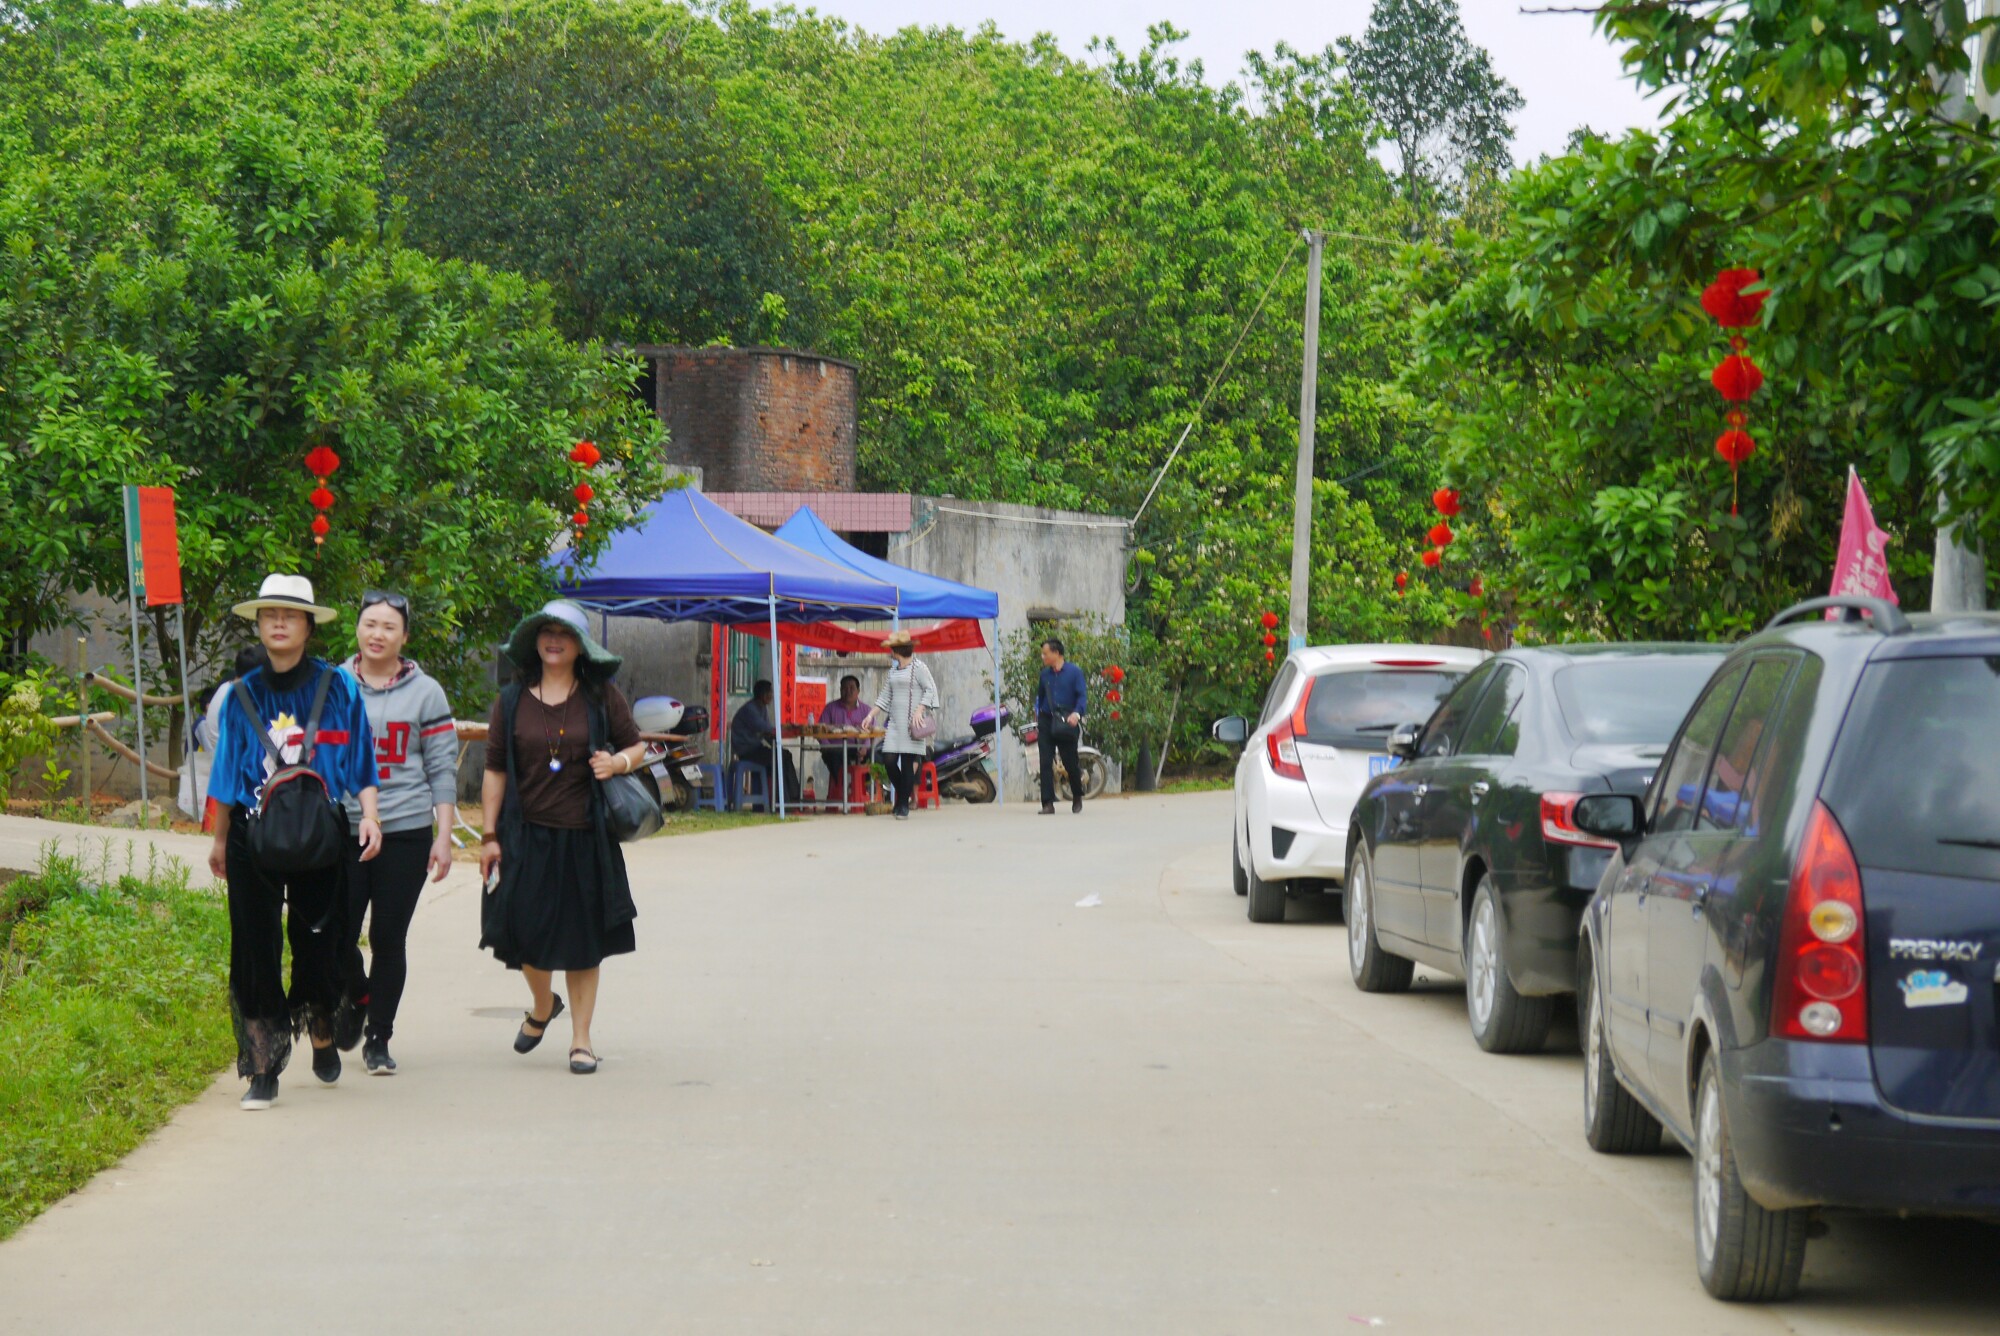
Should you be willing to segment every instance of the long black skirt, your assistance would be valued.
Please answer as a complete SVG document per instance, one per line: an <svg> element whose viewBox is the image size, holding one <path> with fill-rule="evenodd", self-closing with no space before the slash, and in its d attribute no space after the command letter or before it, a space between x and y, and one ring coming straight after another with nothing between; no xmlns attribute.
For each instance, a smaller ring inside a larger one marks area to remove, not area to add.
<svg viewBox="0 0 2000 1336"><path fill-rule="evenodd" d="M635 936L631 920L607 928L602 847L593 831L552 828L522 821L503 832L501 875L482 912L482 945L510 968L532 967L546 971L593 969L607 956L634 952ZM621 856L614 845L609 856Z"/></svg>

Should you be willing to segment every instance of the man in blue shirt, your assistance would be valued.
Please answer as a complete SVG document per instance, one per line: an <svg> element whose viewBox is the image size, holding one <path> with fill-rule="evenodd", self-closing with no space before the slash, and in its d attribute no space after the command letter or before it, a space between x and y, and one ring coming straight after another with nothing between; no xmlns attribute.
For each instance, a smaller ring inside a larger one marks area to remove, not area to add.
<svg viewBox="0 0 2000 1336"><path fill-rule="evenodd" d="M1054 758L1059 752L1067 775L1071 777L1072 813L1080 813L1083 804L1080 762L1078 752L1081 725L1087 709L1088 684L1082 669L1066 661L1064 643L1053 637L1043 641L1041 651L1043 666L1038 681L1034 705L1038 728L1041 800L1040 814L1054 814Z"/></svg>

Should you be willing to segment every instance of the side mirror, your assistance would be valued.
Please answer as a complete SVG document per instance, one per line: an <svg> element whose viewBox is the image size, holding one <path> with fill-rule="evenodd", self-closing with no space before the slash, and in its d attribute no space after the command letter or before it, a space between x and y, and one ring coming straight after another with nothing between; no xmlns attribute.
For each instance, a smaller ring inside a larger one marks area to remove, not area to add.
<svg viewBox="0 0 2000 1336"><path fill-rule="evenodd" d="M1249 734L1249 723L1243 716L1231 715L1216 721L1211 728L1211 733L1214 739L1227 745L1240 747L1246 742Z"/></svg>
<svg viewBox="0 0 2000 1336"><path fill-rule="evenodd" d="M1578 830L1589 835L1622 842L1636 838L1642 831L1642 808L1639 798L1622 794L1593 794L1579 798L1574 805L1571 820Z"/></svg>
<svg viewBox="0 0 2000 1336"><path fill-rule="evenodd" d="M1394 729L1388 738L1387 749L1391 755L1405 761L1417 759L1418 754L1418 745L1423 726L1415 724L1405 724Z"/></svg>

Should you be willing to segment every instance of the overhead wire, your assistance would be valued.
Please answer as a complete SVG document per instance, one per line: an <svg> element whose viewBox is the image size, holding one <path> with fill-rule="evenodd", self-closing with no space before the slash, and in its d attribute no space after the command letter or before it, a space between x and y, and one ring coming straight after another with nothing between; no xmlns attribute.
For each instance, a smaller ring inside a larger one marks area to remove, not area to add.
<svg viewBox="0 0 2000 1336"><path fill-rule="evenodd" d="M1200 421L1215 390L1231 365L1250 329L1254 327L1271 294L1297 254L1302 235L1294 238L1292 245L1238 334L1222 364L1212 376L1189 422L1158 471L1141 504L1130 522L1130 528L1135 531L1139 522L1192 431Z"/></svg>

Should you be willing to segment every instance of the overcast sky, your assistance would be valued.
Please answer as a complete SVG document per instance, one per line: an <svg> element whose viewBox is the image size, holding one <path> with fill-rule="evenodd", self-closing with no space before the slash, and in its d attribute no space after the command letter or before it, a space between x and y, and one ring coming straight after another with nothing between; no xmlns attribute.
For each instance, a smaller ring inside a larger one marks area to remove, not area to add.
<svg viewBox="0 0 2000 1336"><path fill-rule="evenodd" d="M1212 82L1236 77L1244 50L1269 51L1280 40L1309 53L1364 29L1372 0L1064 0L799 0L822 13L836 15L876 33L912 25L973 27L991 18L1009 38L1024 40L1041 31L1052 32L1066 51L1081 56L1092 36L1110 35L1128 50L1141 46L1148 25L1165 19L1191 34L1181 53L1203 61ZM1469 37L1490 51L1500 73L1520 90L1527 104L1517 119L1516 161L1561 151L1569 132L1583 124L1605 133L1655 123L1656 117L1622 73L1616 49L1596 36L1585 15L1522 15L1523 2L1538 8L1554 0L1460 0Z"/></svg>

